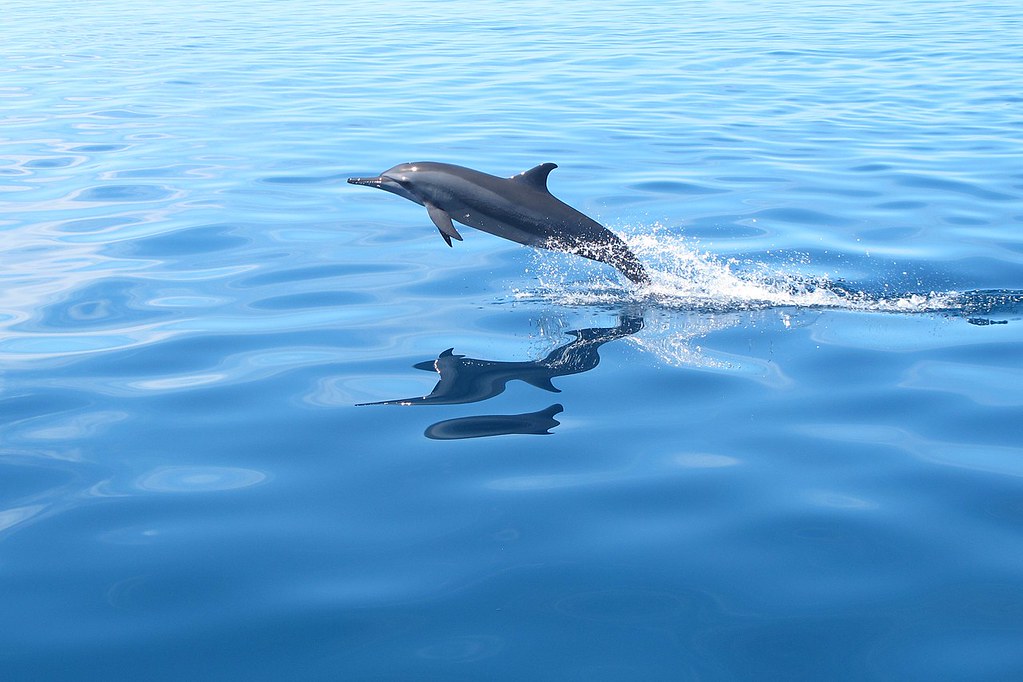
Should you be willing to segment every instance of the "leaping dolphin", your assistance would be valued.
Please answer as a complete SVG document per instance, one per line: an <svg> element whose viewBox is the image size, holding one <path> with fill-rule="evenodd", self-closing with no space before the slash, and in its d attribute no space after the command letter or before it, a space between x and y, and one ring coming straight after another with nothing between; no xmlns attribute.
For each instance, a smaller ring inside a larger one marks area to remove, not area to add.
<svg viewBox="0 0 1023 682"><path fill-rule="evenodd" d="M612 265L634 283L648 283L649 279L641 263L622 240L600 224L553 196L547 188L547 177L557 164L545 163L510 178L502 178L456 165L432 162L398 164L377 177L347 179L349 183L379 188L423 205L447 244L452 245L452 239L462 240L452 221L476 228L521 244L571 253Z"/></svg>

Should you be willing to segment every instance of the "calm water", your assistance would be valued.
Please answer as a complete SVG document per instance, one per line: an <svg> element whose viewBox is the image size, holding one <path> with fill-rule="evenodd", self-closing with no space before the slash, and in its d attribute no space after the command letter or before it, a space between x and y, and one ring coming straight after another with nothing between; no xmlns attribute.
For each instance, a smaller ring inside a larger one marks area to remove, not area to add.
<svg viewBox="0 0 1023 682"><path fill-rule="evenodd" d="M5 2L0 59L0 679L173 680L998 680L1023 679L1023 75L1018 2L464 2ZM449 250L419 205L342 181L412 160L449 161L505 176L553 160L552 192L622 234L654 272L652 287L632 290L606 265L533 251L468 228ZM430 395L422 404L356 406Z"/></svg>

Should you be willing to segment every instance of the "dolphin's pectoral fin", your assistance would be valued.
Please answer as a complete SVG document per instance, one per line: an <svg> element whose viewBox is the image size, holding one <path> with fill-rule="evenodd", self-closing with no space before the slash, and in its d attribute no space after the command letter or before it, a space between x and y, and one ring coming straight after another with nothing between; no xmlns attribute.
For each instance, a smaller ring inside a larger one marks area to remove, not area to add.
<svg viewBox="0 0 1023 682"><path fill-rule="evenodd" d="M447 212L432 204L425 204L431 219L437 227L448 246L452 246L451 238L461 241L464 240L453 225L451 217Z"/></svg>
<svg viewBox="0 0 1023 682"><path fill-rule="evenodd" d="M547 179L551 171L558 167L553 163L543 163L518 175L514 176L510 179L527 185L537 190L549 193L547 186Z"/></svg>

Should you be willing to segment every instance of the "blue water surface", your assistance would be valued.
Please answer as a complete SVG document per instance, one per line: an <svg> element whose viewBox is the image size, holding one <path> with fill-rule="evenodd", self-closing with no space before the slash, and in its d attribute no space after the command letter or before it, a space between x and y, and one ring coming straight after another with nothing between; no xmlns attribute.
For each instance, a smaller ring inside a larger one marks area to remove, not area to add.
<svg viewBox="0 0 1023 682"><path fill-rule="evenodd" d="M570 2L105 1L4 0L0 67L0 680L1023 680L1023 11L1010 0ZM635 288L601 263L522 247L471 229L449 250L420 206L343 180L418 159L451 162L506 176L552 161L551 191L624 237L651 271L652 286Z"/></svg>

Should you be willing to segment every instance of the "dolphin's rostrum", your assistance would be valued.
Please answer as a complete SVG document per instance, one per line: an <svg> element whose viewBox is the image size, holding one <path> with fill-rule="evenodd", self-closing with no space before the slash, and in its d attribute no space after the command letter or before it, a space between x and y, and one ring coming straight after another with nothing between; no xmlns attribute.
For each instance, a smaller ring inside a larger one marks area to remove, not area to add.
<svg viewBox="0 0 1023 682"><path fill-rule="evenodd" d="M458 222L525 245L568 252L611 265L633 282L648 283L649 279L641 263L622 240L600 224L553 196L547 188L547 177L557 164L545 163L510 178L502 178L456 165L432 162L418 162L397 165L377 177L348 179L349 183L380 188L425 206L430 217L450 247L453 239L462 239L452 222Z"/></svg>

